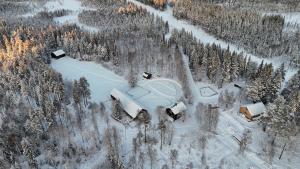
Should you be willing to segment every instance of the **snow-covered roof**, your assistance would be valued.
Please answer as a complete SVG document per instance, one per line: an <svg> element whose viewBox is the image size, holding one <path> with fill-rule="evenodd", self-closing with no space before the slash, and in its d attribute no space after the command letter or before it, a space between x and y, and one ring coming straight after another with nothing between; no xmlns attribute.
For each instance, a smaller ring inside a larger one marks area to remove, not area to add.
<svg viewBox="0 0 300 169"><path fill-rule="evenodd" d="M52 53L57 56L64 55L66 53L62 50L58 50Z"/></svg>
<svg viewBox="0 0 300 169"><path fill-rule="evenodd" d="M143 108L136 103L128 96L124 94L120 91L116 89L114 89L111 91L111 95L115 98L120 101L121 105L125 112L126 111L132 118L136 118L139 113L139 112L143 110Z"/></svg>
<svg viewBox="0 0 300 169"><path fill-rule="evenodd" d="M184 103L182 102L177 103L174 107L171 108L172 111L175 115L186 110L187 109Z"/></svg>
<svg viewBox="0 0 300 169"><path fill-rule="evenodd" d="M143 75L143 77L147 77L151 76L151 74L146 72L144 72Z"/></svg>
<svg viewBox="0 0 300 169"><path fill-rule="evenodd" d="M243 107L247 107L248 111L252 114L252 116L258 115L265 112L266 111L266 107L265 106L262 102L258 102L258 103L246 105Z"/></svg>

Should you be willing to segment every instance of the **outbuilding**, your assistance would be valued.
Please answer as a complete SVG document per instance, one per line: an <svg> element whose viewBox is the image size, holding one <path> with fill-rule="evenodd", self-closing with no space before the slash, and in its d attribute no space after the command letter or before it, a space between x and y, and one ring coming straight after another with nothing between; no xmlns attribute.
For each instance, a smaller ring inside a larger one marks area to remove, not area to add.
<svg viewBox="0 0 300 169"><path fill-rule="evenodd" d="M166 113L175 120L179 119L182 115L187 109L184 103L182 102L178 102L180 103L176 103L171 107L166 109Z"/></svg>
<svg viewBox="0 0 300 169"><path fill-rule="evenodd" d="M147 79L151 79L152 78L152 74L150 73L144 72L143 75L144 78Z"/></svg>
<svg viewBox="0 0 300 169"><path fill-rule="evenodd" d="M51 57L57 59L64 57L66 55L64 51L62 50L58 50L56 51L51 53Z"/></svg>
<svg viewBox="0 0 300 169"><path fill-rule="evenodd" d="M247 119L252 120L257 117L264 113L265 111L266 113L266 108L264 104L262 102L258 102L258 103L246 105L241 106L240 109L240 113L243 113Z"/></svg>
<svg viewBox="0 0 300 169"><path fill-rule="evenodd" d="M113 89L111 92L111 97L113 100L117 100L120 101L122 109L132 118L134 119L142 112L146 112L148 111L144 109L130 98L130 97L120 91L116 89Z"/></svg>

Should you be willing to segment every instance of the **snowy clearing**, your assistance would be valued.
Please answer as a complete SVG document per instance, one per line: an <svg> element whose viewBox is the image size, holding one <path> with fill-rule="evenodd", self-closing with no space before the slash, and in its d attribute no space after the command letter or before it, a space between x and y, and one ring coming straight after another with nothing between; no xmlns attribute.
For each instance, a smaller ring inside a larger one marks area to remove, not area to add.
<svg viewBox="0 0 300 169"><path fill-rule="evenodd" d="M116 88L122 91L126 91L126 93L139 103L150 111L155 111L157 106L161 106L168 107L175 103L182 95L181 86L178 82L170 79L160 78L149 80L143 80L138 82L138 86L134 88L130 88L127 82L124 78L117 75L113 72L104 67L99 64L93 62L81 61L76 60L69 57L65 57L57 60L53 58L51 65L53 69L62 74L63 78L68 81L79 80L80 77L85 77L88 81L90 85L91 95L91 99L97 103L102 102L110 101L110 93L113 88Z"/></svg>

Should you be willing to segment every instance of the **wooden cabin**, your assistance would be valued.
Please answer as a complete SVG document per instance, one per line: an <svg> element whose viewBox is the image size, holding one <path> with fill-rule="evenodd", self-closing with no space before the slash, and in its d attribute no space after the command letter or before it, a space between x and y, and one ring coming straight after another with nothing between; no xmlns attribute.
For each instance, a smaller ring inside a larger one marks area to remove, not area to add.
<svg viewBox="0 0 300 169"><path fill-rule="evenodd" d="M56 51L51 53L51 57L57 59L61 58L67 55L65 53L63 50L58 50Z"/></svg>
<svg viewBox="0 0 300 169"><path fill-rule="evenodd" d="M264 104L261 102L253 104L252 104L240 106L240 113L243 113L247 119L252 120L257 117L264 113L265 111L266 113L266 108Z"/></svg>
<svg viewBox="0 0 300 169"><path fill-rule="evenodd" d="M143 74L143 78L147 79L151 79L152 78L152 74L150 73L144 72Z"/></svg>
<svg viewBox="0 0 300 169"><path fill-rule="evenodd" d="M134 119L142 112L146 112L147 114L147 110L144 109L130 98L130 97L126 95L120 91L116 89L113 89L111 92L111 98L114 100L119 100L121 104L122 109L132 118Z"/></svg>
<svg viewBox="0 0 300 169"><path fill-rule="evenodd" d="M166 113L171 117L172 117L173 120L175 120L179 119L182 115L187 109L184 103L182 102L180 102L175 104L171 107L166 109Z"/></svg>

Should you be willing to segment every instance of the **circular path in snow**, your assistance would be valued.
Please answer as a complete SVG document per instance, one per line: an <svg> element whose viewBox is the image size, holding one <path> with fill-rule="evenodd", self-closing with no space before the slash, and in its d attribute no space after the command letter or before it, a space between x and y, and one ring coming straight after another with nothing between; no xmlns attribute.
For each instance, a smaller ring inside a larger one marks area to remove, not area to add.
<svg viewBox="0 0 300 169"><path fill-rule="evenodd" d="M149 111L149 110L154 112L157 107L158 106L169 107L171 106L179 100L182 95L181 85L177 82L173 80L164 78L155 78L157 79L145 80L139 81L137 87L131 89L127 91L127 94L142 105Z"/></svg>

